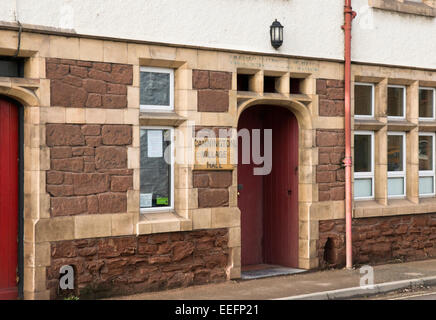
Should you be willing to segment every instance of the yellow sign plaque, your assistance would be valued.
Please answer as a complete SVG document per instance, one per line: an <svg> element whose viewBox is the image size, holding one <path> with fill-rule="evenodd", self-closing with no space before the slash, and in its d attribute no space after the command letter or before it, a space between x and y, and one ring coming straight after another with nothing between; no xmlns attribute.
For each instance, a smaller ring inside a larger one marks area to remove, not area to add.
<svg viewBox="0 0 436 320"><path fill-rule="evenodd" d="M235 153L237 150L234 143L232 143L233 140L229 138L215 138L205 137L203 138L195 138L195 160L194 169L199 170L231 170L235 167L234 163Z"/></svg>

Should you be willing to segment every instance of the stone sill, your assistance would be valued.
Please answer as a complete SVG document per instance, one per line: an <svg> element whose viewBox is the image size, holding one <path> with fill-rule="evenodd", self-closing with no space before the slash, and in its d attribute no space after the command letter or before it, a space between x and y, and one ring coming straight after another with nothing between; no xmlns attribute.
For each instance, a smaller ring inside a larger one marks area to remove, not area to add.
<svg viewBox="0 0 436 320"><path fill-rule="evenodd" d="M305 94L273 93L260 93L252 92L238 91L237 93L237 97L238 103L248 101L246 100L255 99L269 99L281 101L282 100L296 100L304 104L312 103L312 99L309 95Z"/></svg>
<svg viewBox="0 0 436 320"><path fill-rule="evenodd" d="M183 218L178 215L173 211L158 211L152 212L145 212L140 214L140 220L137 224L137 235L170 232L187 231L192 230L192 221L188 219Z"/></svg>
<svg viewBox="0 0 436 320"><path fill-rule="evenodd" d="M356 119L355 117L354 124L354 130L364 130L377 131L384 127L385 125L386 124L382 122L374 119L370 119L366 120L362 119Z"/></svg>
<svg viewBox="0 0 436 320"><path fill-rule="evenodd" d="M402 2L398 0L367 0L370 7L387 11L397 12L417 15L429 17L436 17L436 9L426 4L417 2L407 1Z"/></svg>
<svg viewBox="0 0 436 320"><path fill-rule="evenodd" d="M406 215L415 214L423 214L436 212L436 197L432 197L430 198L420 198L420 203L416 204L406 199L401 199L389 200L386 206L379 203L375 200L361 201L355 201L353 218L364 218L386 216Z"/></svg>
<svg viewBox="0 0 436 320"><path fill-rule="evenodd" d="M406 120L389 120L388 118L388 122L387 126L389 131L409 131L417 127L417 124L412 123Z"/></svg>
<svg viewBox="0 0 436 320"><path fill-rule="evenodd" d="M188 119L182 116L181 116L175 112L140 112L139 121L140 126L169 126L176 127L180 125Z"/></svg>
<svg viewBox="0 0 436 320"><path fill-rule="evenodd" d="M432 132L436 131L436 121L420 121L419 124L419 131L426 132Z"/></svg>

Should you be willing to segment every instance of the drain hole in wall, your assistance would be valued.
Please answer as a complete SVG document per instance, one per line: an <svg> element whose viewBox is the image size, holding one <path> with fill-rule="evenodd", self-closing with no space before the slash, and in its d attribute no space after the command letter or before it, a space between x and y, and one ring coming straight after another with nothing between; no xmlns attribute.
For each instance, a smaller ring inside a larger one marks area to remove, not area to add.
<svg viewBox="0 0 436 320"><path fill-rule="evenodd" d="M334 241L332 238L328 238L324 247L324 261L328 263L326 264L334 264L335 262L335 252Z"/></svg>

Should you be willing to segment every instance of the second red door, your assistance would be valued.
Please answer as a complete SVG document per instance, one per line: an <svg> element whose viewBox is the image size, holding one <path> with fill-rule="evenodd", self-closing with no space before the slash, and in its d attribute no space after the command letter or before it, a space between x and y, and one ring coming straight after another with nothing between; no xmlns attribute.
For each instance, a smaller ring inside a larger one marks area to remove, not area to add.
<svg viewBox="0 0 436 320"><path fill-rule="evenodd" d="M0 300L7 299L16 299L18 294L17 283L18 234L18 157L19 153L18 134L18 107L13 103L0 97Z"/></svg>

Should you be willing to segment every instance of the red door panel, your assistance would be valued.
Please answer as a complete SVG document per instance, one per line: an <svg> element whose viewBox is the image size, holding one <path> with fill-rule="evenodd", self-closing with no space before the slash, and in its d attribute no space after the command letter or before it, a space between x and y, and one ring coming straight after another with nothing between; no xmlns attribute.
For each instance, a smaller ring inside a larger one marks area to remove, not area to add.
<svg viewBox="0 0 436 320"><path fill-rule="evenodd" d="M289 110L277 107L259 106L246 110L240 117L238 129L246 128L250 130L255 129L272 129L272 170L270 174L265 176L253 176L253 170L254 164L241 164L241 141L239 141L238 186L240 187L238 199L238 205L241 211L241 253L242 265L267 263L291 267L298 267L298 124L296 118ZM260 140L263 141L263 134Z"/></svg>
<svg viewBox="0 0 436 320"><path fill-rule="evenodd" d="M18 227L18 153L19 149L18 142L18 107L11 102L0 99L0 201L0 299L16 299L18 293L16 279L17 275Z"/></svg>
<svg viewBox="0 0 436 320"><path fill-rule="evenodd" d="M265 263L285 266L290 267L298 267L298 124L294 115L286 109L282 108L274 108L274 111L266 114L265 119L265 129L273 129L273 139L272 150L273 154L272 163L272 170L270 175L264 177L264 251Z"/></svg>
<svg viewBox="0 0 436 320"><path fill-rule="evenodd" d="M248 129L250 133L250 164L242 164L242 140L239 141L238 156L238 205L241 210L241 224L243 227L241 230L241 242L244 244L241 249L241 261L242 265L253 265L263 263L263 248L262 244L263 238L263 176L253 176L253 169L255 165L252 161L251 152L251 133L253 129L262 129L263 124L259 108L254 108L248 112L244 112L241 116L239 121L238 130L244 129Z"/></svg>

